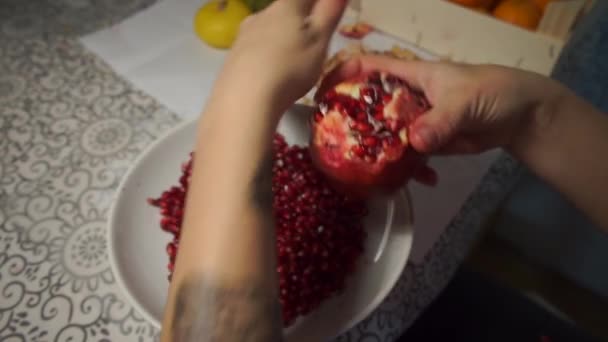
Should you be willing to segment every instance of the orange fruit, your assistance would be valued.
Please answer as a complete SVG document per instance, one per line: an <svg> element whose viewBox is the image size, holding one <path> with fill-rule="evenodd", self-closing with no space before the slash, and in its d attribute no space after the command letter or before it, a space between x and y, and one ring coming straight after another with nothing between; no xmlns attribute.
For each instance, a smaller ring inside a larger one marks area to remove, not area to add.
<svg viewBox="0 0 608 342"><path fill-rule="evenodd" d="M552 1L553 0L533 0L533 1L540 9L544 11L544 10L548 4L548 3Z"/></svg>
<svg viewBox="0 0 608 342"><path fill-rule="evenodd" d="M524 28L533 30L537 27L542 16L542 10L529 0L504 0L493 10L493 15L497 18L502 20Z"/></svg>
<svg viewBox="0 0 608 342"><path fill-rule="evenodd" d="M493 5L494 1L495 0L450 0L451 2L456 3L460 5L474 9L482 8L487 9L488 9Z"/></svg>

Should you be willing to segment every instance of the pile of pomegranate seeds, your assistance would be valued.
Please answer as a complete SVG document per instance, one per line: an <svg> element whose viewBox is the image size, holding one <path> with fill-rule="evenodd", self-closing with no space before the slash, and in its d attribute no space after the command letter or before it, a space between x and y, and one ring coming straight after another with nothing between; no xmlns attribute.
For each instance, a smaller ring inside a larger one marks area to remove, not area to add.
<svg viewBox="0 0 608 342"><path fill-rule="evenodd" d="M298 316L305 315L316 308L326 299L344 289L347 276L354 272L358 260L363 253L366 234L362 222L367 213L365 202L352 200L332 189L322 174L313 167L308 148L288 145L282 136L276 134L273 143L273 177L274 211L277 239L278 272L280 296L284 326L290 326ZM170 277L173 269L176 254L178 249L184 202L192 166L192 158L182 166L180 186L175 186L166 191L157 199L150 199L149 203L161 209L161 228L174 235L173 241L166 246L170 261L168 266Z"/></svg>

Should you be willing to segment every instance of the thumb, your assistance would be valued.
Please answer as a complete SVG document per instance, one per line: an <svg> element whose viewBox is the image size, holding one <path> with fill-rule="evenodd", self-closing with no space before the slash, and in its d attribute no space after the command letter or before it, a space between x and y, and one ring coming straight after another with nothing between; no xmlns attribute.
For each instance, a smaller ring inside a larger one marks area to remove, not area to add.
<svg viewBox="0 0 608 342"><path fill-rule="evenodd" d="M444 111L438 108L434 108L419 117L409 126L409 131L410 141L414 149L422 153L432 153L439 150L456 135L459 124L459 120L448 114Z"/></svg>
<svg viewBox="0 0 608 342"><path fill-rule="evenodd" d="M352 77L359 75L361 70L361 64L359 58L352 58L341 62L327 73L322 79L314 96L316 101L320 101L321 97L329 90L341 82Z"/></svg>

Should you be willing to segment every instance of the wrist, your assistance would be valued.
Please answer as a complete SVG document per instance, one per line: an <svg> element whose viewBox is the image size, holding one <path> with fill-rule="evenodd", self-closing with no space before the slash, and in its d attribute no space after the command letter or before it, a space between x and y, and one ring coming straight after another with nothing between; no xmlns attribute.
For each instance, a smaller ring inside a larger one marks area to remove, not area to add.
<svg viewBox="0 0 608 342"><path fill-rule="evenodd" d="M281 102L284 102L284 96L281 96L281 90L280 80L273 76L273 72L268 72L261 74L257 70L253 70L250 65L241 65L233 61L227 65L218 76L211 93L210 103L219 103L223 106L227 106L235 105L241 109L256 108L263 108L265 111L259 119L279 119L285 109Z"/></svg>
<svg viewBox="0 0 608 342"><path fill-rule="evenodd" d="M204 111L205 115L213 113L219 117L228 119L234 116L243 122L251 120L277 123L283 111L277 102L277 98L276 91L266 86L252 86L250 82L217 82L212 91Z"/></svg>
<svg viewBox="0 0 608 342"><path fill-rule="evenodd" d="M531 97L527 112L523 113L520 122L520 129L518 129L515 136L506 149L517 157L521 157L526 151L546 140L548 136L552 135L562 108L566 106L570 98L567 89L557 82L533 74L531 78L528 82L528 86L523 88L529 89L529 93Z"/></svg>

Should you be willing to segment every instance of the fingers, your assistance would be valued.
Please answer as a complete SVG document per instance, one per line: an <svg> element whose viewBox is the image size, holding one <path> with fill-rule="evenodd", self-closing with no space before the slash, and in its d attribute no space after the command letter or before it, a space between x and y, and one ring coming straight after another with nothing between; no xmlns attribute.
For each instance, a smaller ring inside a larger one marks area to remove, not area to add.
<svg viewBox="0 0 608 342"><path fill-rule="evenodd" d="M348 0L282 0L283 5L291 6L301 17L310 17L315 25L324 31L334 31L348 3Z"/></svg>
<svg viewBox="0 0 608 342"><path fill-rule="evenodd" d="M348 0L308 0L315 3L311 13L311 19L314 25L315 25L323 31L329 31L333 32L336 28L348 3ZM304 0L297 0L302 1Z"/></svg>
<svg viewBox="0 0 608 342"><path fill-rule="evenodd" d="M284 14L294 15L298 17L305 18L309 16L317 0L275 0L262 11L255 14L254 15L261 13L268 13L272 12L276 15L286 15Z"/></svg>
<svg viewBox="0 0 608 342"><path fill-rule="evenodd" d="M315 97L318 98L318 95L323 94L326 90L347 79L358 75L375 71L385 71L401 78L408 82L412 87L422 91L428 95L427 89L429 89L431 73L436 62L420 61L404 61L386 56L372 55L364 55L353 58L342 63L333 69L329 74L324 77Z"/></svg>
<svg viewBox="0 0 608 342"><path fill-rule="evenodd" d="M408 82L413 87L425 92L429 87L430 81L430 77L436 62L422 61L405 61L387 56L375 55L365 55L360 57L361 72L366 73L374 71L384 71L392 74Z"/></svg>
<svg viewBox="0 0 608 342"><path fill-rule="evenodd" d="M305 17L309 16L313 7L317 1L318 0L281 0L287 5L291 5L296 12L303 17Z"/></svg>
<svg viewBox="0 0 608 342"><path fill-rule="evenodd" d="M461 121L460 116L456 115L450 115L440 108L432 108L431 110L417 118L409 127L409 136L412 146L418 151L422 153L432 153L437 151L443 147L455 136L459 129Z"/></svg>
<svg viewBox="0 0 608 342"><path fill-rule="evenodd" d="M329 89L346 79L375 71L385 71L405 80L413 87L423 91L429 98L431 79L438 63L425 61L404 61L386 56L372 55L363 55L346 61L337 66L324 77L315 96L316 100ZM417 151L424 153L434 153L444 147L446 143L452 139L461 127L464 117L457 114L463 112L457 108L450 108L448 112L441 106L434 104L433 108L415 120L409 127L410 142ZM471 146L461 146L468 151L474 147Z"/></svg>
<svg viewBox="0 0 608 342"><path fill-rule="evenodd" d="M319 101L321 96L330 89L337 84L345 80L358 75L361 73L361 64L359 58L355 58L346 61L340 64L333 69L324 77L315 94L315 100Z"/></svg>

